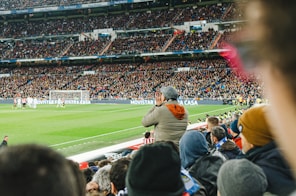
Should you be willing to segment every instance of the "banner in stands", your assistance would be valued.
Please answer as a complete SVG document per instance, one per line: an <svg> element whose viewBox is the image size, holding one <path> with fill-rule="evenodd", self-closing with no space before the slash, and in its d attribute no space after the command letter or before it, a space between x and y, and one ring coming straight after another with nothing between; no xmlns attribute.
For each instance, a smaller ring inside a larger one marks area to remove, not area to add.
<svg viewBox="0 0 296 196"><path fill-rule="evenodd" d="M191 99L179 99L178 102L182 105L198 105L198 104L197 100ZM150 104L152 105L153 104L154 106L155 102L154 100L132 100L131 99L130 104Z"/></svg>
<svg viewBox="0 0 296 196"><path fill-rule="evenodd" d="M65 104L89 104L92 102L88 101L74 100L65 100ZM38 100L38 102L36 103L41 104L58 104L58 100Z"/></svg>
<svg viewBox="0 0 296 196"><path fill-rule="evenodd" d="M79 100L65 100L65 104L133 104L144 105L146 104L151 105L155 105L155 101L153 100L126 100L108 99L104 99L100 100L83 101ZM220 100L197 100L199 101L192 99L179 99L178 102L183 105L222 105L224 101ZM56 104L59 102L56 100L51 100L41 99L39 100L38 100L37 104ZM0 97L0 104L13 104L13 99L1 99Z"/></svg>

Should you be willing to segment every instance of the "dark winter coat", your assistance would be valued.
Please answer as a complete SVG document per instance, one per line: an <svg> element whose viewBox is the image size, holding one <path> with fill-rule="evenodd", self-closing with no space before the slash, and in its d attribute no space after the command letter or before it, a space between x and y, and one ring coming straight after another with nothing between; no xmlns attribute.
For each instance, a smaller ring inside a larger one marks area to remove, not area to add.
<svg viewBox="0 0 296 196"><path fill-rule="evenodd" d="M251 149L245 154L245 158L246 158L256 164L262 168L268 180L268 184L267 191L273 194L278 195L289 195L292 191L296 189L295 181L292 175L292 171L278 149L274 142L271 142L266 145L262 147L256 147Z"/></svg>

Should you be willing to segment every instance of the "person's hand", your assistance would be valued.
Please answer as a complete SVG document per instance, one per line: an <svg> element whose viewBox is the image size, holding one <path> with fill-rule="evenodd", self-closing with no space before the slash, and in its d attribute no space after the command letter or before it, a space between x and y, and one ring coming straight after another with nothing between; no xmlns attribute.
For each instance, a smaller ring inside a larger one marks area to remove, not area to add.
<svg viewBox="0 0 296 196"><path fill-rule="evenodd" d="M161 93L160 92L156 92L155 94L155 98L156 106L160 106L162 104Z"/></svg>

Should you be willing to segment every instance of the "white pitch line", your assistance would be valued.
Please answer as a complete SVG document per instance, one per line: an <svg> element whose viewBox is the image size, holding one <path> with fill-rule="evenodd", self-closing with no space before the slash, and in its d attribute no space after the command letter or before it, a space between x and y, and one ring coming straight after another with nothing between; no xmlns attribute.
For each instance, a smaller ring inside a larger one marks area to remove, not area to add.
<svg viewBox="0 0 296 196"><path fill-rule="evenodd" d="M189 116L198 116L204 114L212 113L218 111L224 110L227 109L234 108L237 106L233 106L225 108L209 111L211 112L205 112L192 115Z"/></svg>
<svg viewBox="0 0 296 196"><path fill-rule="evenodd" d="M90 139L92 139L104 136L115 134L121 132L123 132L135 129L142 128L144 127L142 126L136 126L138 127L134 127L126 129L120 130L113 132L103 134L90 137L70 141L57 144L51 145L50 146L50 147L54 147L63 145L73 143L82 141ZM233 106L229 107L221 109L214 110L209 112L205 112L197 114L191 115L189 116L196 116L204 114L211 113L218 111L227 109L235 107L236 106Z"/></svg>
<svg viewBox="0 0 296 196"><path fill-rule="evenodd" d="M113 132L102 134L90 137L80 139L76 140L74 140L62 143L51 145L49 146L51 147L60 146L66 144L77 142L86 140L95 138L109 135L115 134L115 133L127 131L139 128L141 128L144 126L137 126L139 127L134 127L126 129L120 130Z"/></svg>
<svg viewBox="0 0 296 196"><path fill-rule="evenodd" d="M136 110L139 108L137 107L132 108L134 107L130 108L129 108L117 110L104 111L106 112L110 112L110 113L114 112L125 111L132 110Z"/></svg>

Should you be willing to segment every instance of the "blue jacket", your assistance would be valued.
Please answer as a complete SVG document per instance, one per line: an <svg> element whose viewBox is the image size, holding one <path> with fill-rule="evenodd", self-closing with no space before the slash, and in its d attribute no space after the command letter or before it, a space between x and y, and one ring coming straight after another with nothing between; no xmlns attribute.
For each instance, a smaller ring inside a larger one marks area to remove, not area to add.
<svg viewBox="0 0 296 196"><path fill-rule="evenodd" d="M245 158L246 158L256 164L262 168L267 178L268 183L267 192L278 195L289 195L292 191L296 189L295 181L293 177L291 168L288 165L286 161L281 154L274 142L270 142L264 146L251 149L245 154Z"/></svg>

